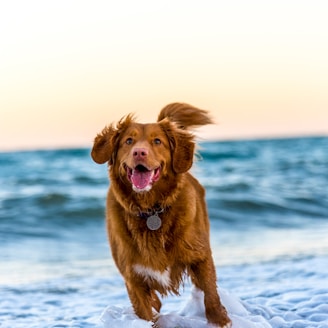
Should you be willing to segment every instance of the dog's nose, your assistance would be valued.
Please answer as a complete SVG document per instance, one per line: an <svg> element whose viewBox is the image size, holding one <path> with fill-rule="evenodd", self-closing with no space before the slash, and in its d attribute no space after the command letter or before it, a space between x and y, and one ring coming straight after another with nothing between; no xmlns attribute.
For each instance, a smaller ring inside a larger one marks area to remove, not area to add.
<svg viewBox="0 0 328 328"><path fill-rule="evenodd" d="M133 150L133 157L136 159L145 159L147 157L148 153L148 149L144 148L136 148L134 149Z"/></svg>

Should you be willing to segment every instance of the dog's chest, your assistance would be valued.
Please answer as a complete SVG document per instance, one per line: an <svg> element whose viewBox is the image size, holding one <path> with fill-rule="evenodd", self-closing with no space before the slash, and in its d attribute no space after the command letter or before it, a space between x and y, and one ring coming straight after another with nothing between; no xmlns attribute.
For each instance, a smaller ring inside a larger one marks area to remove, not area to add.
<svg viewBox="0 0 328 328"><path fill-rule="evenodd" d="M148 267L138 264L133 265L133 270L139 275L143 277L145 281L150 282L156 281L159 284L164 288L169 288L171 284L171 280L170 276L171 272L170 268L166 268L164 271L154 270Z"/></svg>

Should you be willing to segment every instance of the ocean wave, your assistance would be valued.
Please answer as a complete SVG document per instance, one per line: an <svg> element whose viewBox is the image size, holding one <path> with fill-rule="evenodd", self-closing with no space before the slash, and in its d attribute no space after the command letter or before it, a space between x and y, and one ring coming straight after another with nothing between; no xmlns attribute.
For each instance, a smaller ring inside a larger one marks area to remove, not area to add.
<svg viewBox="0 0 328 328"><path fill-rule="evenodd" d="M294 219L298 217L300 226L303 219L328 219L328 195L327 191L328 179L328 138L299 138L301 139L271 140L259 140L235 142L214 142L201 144L200 154L203 159L195 164L194 173L206 190L209 210L212 220L220 220L237 224L245 221L272 225L275 221L278 226L289 217ZM93 163L90 157L90 149L67 149L61 150L4 153L0 154L0 182L2 186L0 193L0 223L10 221L14 224L23 220L30 222L39 221L43 224L52 222L69 222L73 224L85 220L103 219L106 194L109 183L107 168Z"/></svg>
<svg viewBox="0 0 328 328"><path fill-rule="evenodd" d="M41 196L35 198L34 201L36 204L36 206L60 206L68 203L71 199L71 198L68 194L58 193L48 193L50 194L40 195Z"/></svg>

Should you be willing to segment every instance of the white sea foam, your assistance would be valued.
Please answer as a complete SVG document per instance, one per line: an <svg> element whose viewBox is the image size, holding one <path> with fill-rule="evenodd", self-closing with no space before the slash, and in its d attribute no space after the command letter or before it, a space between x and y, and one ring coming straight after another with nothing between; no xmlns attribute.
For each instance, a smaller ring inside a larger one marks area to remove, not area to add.
<svg viewBox="0 0 328 328"><path fill-rule="evenodd" d="M299 258L274 260L267 263L218 267L219 283L220 287L219 292L223 303L226 307L233 322L233 328L328 328L328 256ZM111 273L100 264L92 266L86 262L82 267L76 268L67 275L40 282L32 282L22 285L9 283L5 285L0 285L0 316L1 328L37 327L130 328L151 328L151 323L141 320L134 314L122 279L116 271ZM191 285L187 281L180 297L170 296L164 299L159 321L163 328L209 328L204 312L202 293L192 289Z"/></svg>
<svg viewBox="0 0 328 328"><path fill-rule="evenodd" d="M317 258L300 260L296 259L249 266L229 267L222 270L223 274L231 276L231 281L227 280L226 284L231 286L234 292L230 292L226 289L220 289L219 293L233 323L232 328L328 328L328 293L327 274L328 260L326 256L321 259ZM161 328L170 328L174 327L185 328L208 328L212 326L207 323L204 311L203 294L198 289L193 289L188 285L181 297L169 297L163 300L164 304L158 322ZM151 323L140 319L135 315L128 301L122 305L108 306L103 312L101 319L105 328L121 327L136 328L146 328L151 327ZM190 299L185 296L190 293Z"/></svg>
<svg viewBox="0 0 328 328"><path fill-rule="evenodd" d="M178 311L163 312L158 319L159 326L165 328L177 327L184 328L203 328L210 327L206 320L203 299L203 293L196 289L192 290L190 299L182 304L182 308ZM232 328L271 328L271 325L261 316L256 314L252 314L244 307L242 303L237 297L230 294L223 290L220 290L221 299L228 311L231 319L233 323ZM105 328L121 328L124 322L124 327L133 328L137 327L144 328L151 327L151 323L140 319L135 315L131 307L117 306L109 306L104 312L101 317Z"/></svg>

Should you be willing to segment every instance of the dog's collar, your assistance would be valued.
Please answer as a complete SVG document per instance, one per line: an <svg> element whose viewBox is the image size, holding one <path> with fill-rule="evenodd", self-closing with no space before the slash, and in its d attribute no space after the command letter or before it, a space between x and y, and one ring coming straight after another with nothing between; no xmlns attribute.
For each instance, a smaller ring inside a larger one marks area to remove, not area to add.
<svg viewBox="0 0 328 328"><path fill-rule="evenodd" d="M164 212L164 208L156 208L154 209L150 209L144 212L140 212L138 213L138 217L143 218L141 219L146 219L151 216L160 214Z"/></svg>
<svg viewBox="0 0 328 328"><path fill-rule="evenodd" d="M155 231L153 230L158 230L161 226L162 225L162 221L158 214L160 214L164 212L164 208L158 207L153 208L155 209L150 209L146 212L139 212L138 217L144 219L146 219L146 224L149 229Z"/></svg>

